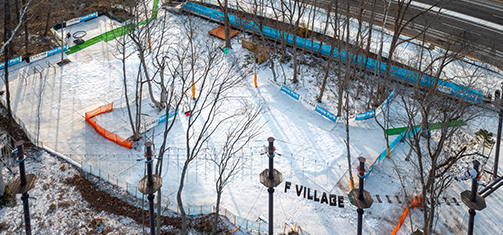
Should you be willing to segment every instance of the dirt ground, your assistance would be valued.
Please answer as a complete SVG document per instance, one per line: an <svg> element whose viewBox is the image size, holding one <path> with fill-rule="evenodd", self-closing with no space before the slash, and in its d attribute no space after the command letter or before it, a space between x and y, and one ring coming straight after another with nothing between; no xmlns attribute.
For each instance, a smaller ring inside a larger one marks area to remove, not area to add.
<svg viewBox="0 0 503 235"><path fill-rule="evenodd" d="M27 55L24 45L24 26L21 26L17 32L12 44L11 54L8 58L14 58L20 56L25 56L37 54L57 47L59 46L55 39L55 37L50 30L51 27L64 21L83 16L95 12L102 12L106 11L111 12L120 17L125 18L125 13L121 10L111 7L121 1L115 0L83 0L79 1L61 0L32 0L30 6L30 10L27 15L28 19L29 51ZM22 8L21 1L17 0L15 1L11 0L11 20L12 24L11 28L14 29L19 21L17 10ZM2 33L0 33L0 47L4 42L4 3L0 4L0 26ZM0 62L6 61L4 55L1 55ZM19 4L16 9L16 3Z"/></svg>

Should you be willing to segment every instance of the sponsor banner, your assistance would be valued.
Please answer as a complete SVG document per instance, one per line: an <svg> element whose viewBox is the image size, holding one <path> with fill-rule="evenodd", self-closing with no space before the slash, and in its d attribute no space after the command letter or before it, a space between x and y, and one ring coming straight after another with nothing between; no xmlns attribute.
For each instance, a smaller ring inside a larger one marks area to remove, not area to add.
<svg viewBox="0 0 503 235"><path fill-rule="evenodd" d="M165 122L166 120L166 114L165 114L160 117L158 119L157 125L158 125ZM175 116L176 115L175 110L173 110L169 112L168 116L168 120Z"/></svg>
<svg viewBox="0 0 503 235"><path fill-rule="evenodd" d="M31 62L29 63L45 58L47 56L47 52L44 52L40 53L36 55L31 56L29 61Z"/></svg>
<svg viewBox="0 0 503 235"><path fill-rule="evenodd" d="M325 109L321 107L318 105L315 106L315 111L321 114L321 115L334 122L337 122L337 118L339 118L334 114L333 114Z"/></svg>
<svg viewBox="0 0 503 235"><path fill-rule="evenodd" d="M140 129L140 133L143 133L158 125L163 123L166 122L166 114L155 117L151 117L145 120L141 125ZM172 110L168 115L168 120L173 118L176 114L174 110Z"/></svg>
<svg viewBox="0 0 503 235"><path fill-rule="evenodd" d="M363 120L371 118L375 116L375 110L372 110L367 112L361 113L356 115L355 120Z"/></svg>
<svg viewBox="0 0 503 235"><path fill-rule="evenodd" d="M22 61L22 57L20 56L13 59L10 59L8 62L8 66L11 66L21 62ZM1 62L3 63L0 63L0 69L4 69L5 67L5 62Z"/></svg>
<svg viewBox="0 0 503 235"><path fill-rule="evenodd" d="M284 85L282 85L280 89L282 91L290 96L294 99L298 101L300 97L300 95Z"/></svg>
<svg viewBox="0 0 503 235"><path fill-rule="evenodd" d="M268 80L271 84L275 86L279 89L280 89L281 85L281 84L269 78Z"/></svg>
<svg viewBox="0 0 503 235"><path fill-rule="evenodd" d="M80 17L80 22L86 21L91 19L99 17L98 16L98 14L99 13L96 12Z"/></svg>
<svg viewBox="0 0 503 235"><path fill-rule="evenodd" d="M56 47L58 48L55 48L51 50L47 51L47 57L49 57L50 56L58 53L61 52L61 47ZM67 44L63 47L65 51L68 49L68 45Z"/></svg>
<svg viewBox="0 0 503 235"><path fill-rule="evenodd" d="M310 108L311 109L315 109L316 104L309 100L301 96L299 100L302 104Z"/></svg>
<svg viewBox="0 0 503 235"><path fill-rule="evenodd" d="M375 114L376 116L380 114L383 110L389 103L392 99L394 95L394 90L393 90L384 102L377 108L376 107Z"/></svg>
<svg viewBox="0 0 503 235"><path fill-rule="evenodd" d="M66 27L76 24L81 22L80 19L81 18L73 18L75 19L68 20L66 23Z"/></svg>

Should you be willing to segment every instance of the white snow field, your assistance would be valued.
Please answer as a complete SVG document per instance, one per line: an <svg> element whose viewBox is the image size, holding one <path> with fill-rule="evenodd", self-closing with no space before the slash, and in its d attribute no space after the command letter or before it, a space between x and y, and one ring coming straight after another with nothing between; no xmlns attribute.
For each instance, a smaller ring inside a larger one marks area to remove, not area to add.
<svg viewBox="0 0 503 235"><path fill-rule="evenodd" d="M348 162L345 141L345 126L326 119L287 96L267 80L272 77L269 67L261 66L257 67L258 87L253 87L252 68L242 68L241 73L246 79L236 87L226 109L233 109L242 99L254 104L266 104L259 117L263 127L260 134L244 150L241 157L244 164L222 195L222 206L234 215L252 221L268 215L268 191L259 181L259 175L268 165L268 159L264 152L268 137L274 137L278 155L274 158L275 168L283 173L283 181L291 182L291 188L285 193L285 183L279 184L274 194L275 232L282 232L286 221L295 223L311 234L356 234L357 218L356 208L348 201ZM42 73L25 73L30 67L23 67L14 73L27 74L10 80L12 111L24 124L29 133L46 147L70 158L87 171L92 171L113 183L120 179L120 186L135 195L134 187L144 175L145 167L143 157L145 140L151 140L158 147L162 141L163 124L145 133L146 137L131 149L121 147L98 134L84 119L84 113L105 104L122 99L124 95L121 61L114 57L116 49L114 41L98 43L68 56L72 62L66 65L46 68ZM384 202L378 203L374 197L373 207L365 210L363 234L386 234L392 231L406 206L405 196L416 196L420 190L413 164L403 161L409 149L406 144L401 143L392 153L392 157L380 163L365 183L365 188L373 195L379 194ZM225 126L210 139L204 152L190 165L183 192L184 205L190 207L214 204L216 199L215 184L215 166L208 157L220 147L225 130ZM184 125L186 118L181 111L168 138L169 151L164 162L162 194L170 209L176 210L176 197L184 158ZM351 167L355 174L356 159L362 155L370 165L385 147L382 131L374 119L350 122ZM470 188L469 182L459 182L448 193L450 197L457 197L461 206L441 205L438 222L434 229L440 234L457 234L466 232L468 221L467 208L460 202L459 193ZM476 234L502 234L497 225L503 222L498 212L501 206L502 193L498 191L487 198L488 208L477 213L475 225ZM126 138L132 134L129 128L125 107L93 118L103 127ZM302 191L298 197L296 185L309 188L311 195L315 192L343 196L343 207L333 206L305 198ZM497 114L489 111L484 118L468 124L466 128L474 132L481 128L494 131L497 121ZM239 40L233 39L231 51L223 58L230 61L236 59L245 65L244 56L251 53L241 47ZM398 234L409 234L412 227L421 227L422 215L417 209L411 209L412 220L406 220ZM128 89L132 90L140 60L134 55L127 60ZM209 36L206 32L218 25L193 17L197 23L199 38L215 41L220 40ZM174 26L184 17L161 11ZM307 83L296 87L302 95L316 84ZM173 27L169 34L175 37L181 33L181 28ZM327 100L324 105L335 111L333 101ZM407 188L402 188L398 174L406 182ZM43 61L59 61L53 56ZM291 68L285 64L286 73L291 74ZM391 102L391 110L397 110L395 102ZM385 195L389 195L391 203L386 200ZM151 110L149 115L158 115ZM151 106L146 102L145 109ZM402 202L398 203L395 194Z"/></svg>

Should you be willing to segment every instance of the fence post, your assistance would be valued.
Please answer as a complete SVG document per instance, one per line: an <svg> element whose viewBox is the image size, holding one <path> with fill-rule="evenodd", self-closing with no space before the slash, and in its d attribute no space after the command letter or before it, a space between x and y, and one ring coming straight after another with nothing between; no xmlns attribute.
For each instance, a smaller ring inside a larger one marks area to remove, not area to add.
<svg viewBox="0 0 503 235"><path fill-rule="evenodd" d="M101 178L101 169L99 167L99 178Z"/></svg>
<svg viewBox="0 0 503 235"><path fill-rule="evenodd" d="M116 181L117 179L117 187L119 187L119 179L117 177Z"/></svg>
<svg viewBox="0 0 503 235"><path fill-rule="evenodd" d="M234 224L236 225L237 224L236 219L236 215L234 215Z"/></svg>
<svg viewBox="0 0 503 235"><path fill-rule="evenodd" d="M109 173L107 173L107 182L110 183L109 177Z"/></svg>
<svg viewBox="0 0 503 235"><path fill-rule="evenodd" d="M200 214L203 214L202 210L202 206L200 206L200 212L201 210Z"/></svg>
<svg viewBox="0 0 503 235"><path fill-rule="evenodd" d="M259 221L258 231L260 232L261 231L260 228L261 223Z"/></svg>
<svg viewBox="0 0 503 235"><path fill-rule="evenodd" d="M126 190L128 193L128 184L130 183L126 182Z"/></svg>
<svg viewBox="0 0 503 235"><path fill-rule="evenodd" d="M227 217L227 209L225 209L225 217Z"/></svg>
<svg viewBox="0 0 503 235"><path fill-rule="evenodd" d="M246 228L248 231L248 218L246 221Z"/></svg>
<svg viewBox="0 0 503 235"><path fill-rule="evenodd" d="M190 207L188 207L188 215L190 215Z"/></svg>

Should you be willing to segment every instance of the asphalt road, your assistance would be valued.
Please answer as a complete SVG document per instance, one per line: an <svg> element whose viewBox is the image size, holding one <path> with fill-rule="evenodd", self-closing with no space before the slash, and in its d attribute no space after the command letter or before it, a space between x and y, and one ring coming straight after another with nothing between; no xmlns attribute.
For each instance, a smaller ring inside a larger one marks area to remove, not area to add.
<svg viewBox="0 0 503 235"><path fill-rule="evenodd" d="M470 56L489 63L503 69L503 2L487 0L440 0L415 0L415 3L424 3L422 7L421 4L414 4L408 9L405 19L407 20L425 9L424 4L433 5L443 9L447 9L449 11L431 11L419 17L416 17L409 26L403 32L409 35L415 35L424 30L425 25L430 25L427 31L426 40L443 47L448 47L450 41L459 41L462 37L465 43L462 47L457 49ZM377 0L375 20L377 25L382 25L384 5L389 3L389 1L381 0ZM386 28L393 30L394 23L394 19L397 9L396 0L391 0L390 13L387 17ZM363 6L365 10L365 21L369 22L372 0L363 0ZM359 8L360 0L350 0L351 8L351 15L355 17ZM326 8L331 0L317 0L319 6ZM344 15L345 11L345 5L340 10Z"/></svg>

